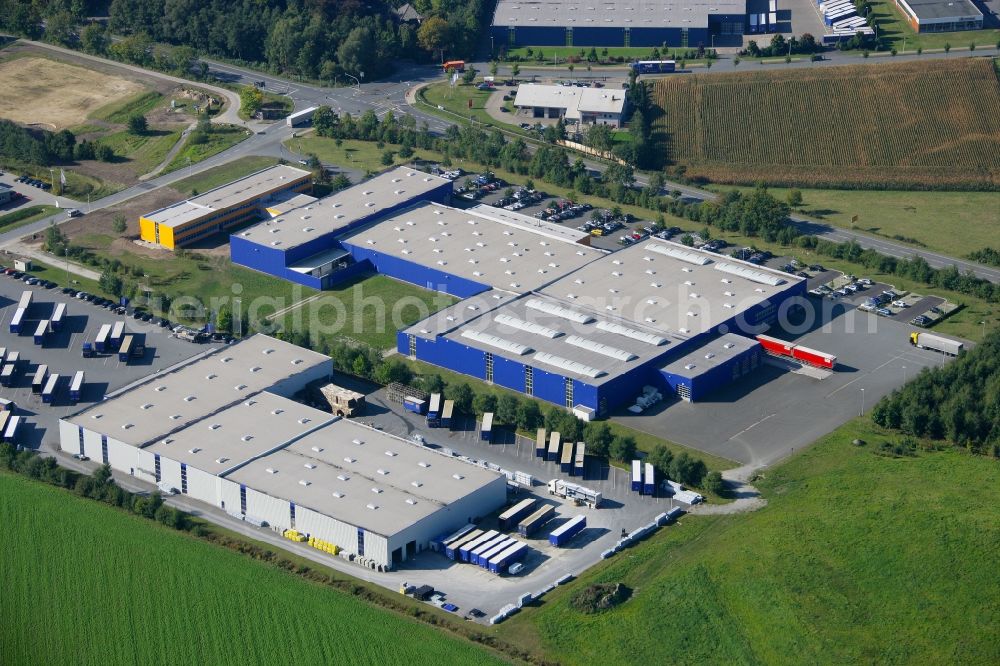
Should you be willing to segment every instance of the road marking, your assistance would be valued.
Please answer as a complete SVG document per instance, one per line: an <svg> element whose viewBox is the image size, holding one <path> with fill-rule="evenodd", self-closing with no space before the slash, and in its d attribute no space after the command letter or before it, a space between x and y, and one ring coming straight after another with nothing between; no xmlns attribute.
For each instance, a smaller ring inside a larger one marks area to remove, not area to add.
<svg viewBox="0 0 1000 666"><path fill-rule="evenodd" d="M748 431L753 428L767 420L777 415L777 413L772 413L755 422L746 428L736 433L730 437L728 441L730 441L740 436Z"/></svg>

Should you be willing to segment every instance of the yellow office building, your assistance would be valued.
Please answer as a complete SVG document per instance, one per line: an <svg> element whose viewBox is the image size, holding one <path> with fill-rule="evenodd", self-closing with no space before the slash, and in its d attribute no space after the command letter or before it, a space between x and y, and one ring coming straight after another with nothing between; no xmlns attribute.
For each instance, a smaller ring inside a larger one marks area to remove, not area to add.
<svg viewBox="0 0 1000 666"><path fill-rule="evenodd" d="M269 203L293 193L311 192L311 172L285 165L277 165L257 172L184 201L176 203L140 217L140 238L169 249L181 248L194 242L264 216Z"/></svg>

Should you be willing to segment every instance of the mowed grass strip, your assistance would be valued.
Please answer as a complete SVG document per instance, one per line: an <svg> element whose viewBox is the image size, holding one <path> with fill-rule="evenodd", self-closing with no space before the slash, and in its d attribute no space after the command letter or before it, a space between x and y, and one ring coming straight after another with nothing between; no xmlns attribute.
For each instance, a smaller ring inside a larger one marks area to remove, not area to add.
<svg viewBox="0 0 1000 666"><path fill-rule="evenodd" d="M896 185L963 188L1000 186L1000 84L991 59L959 59L903 63L709 75L696 75L656 80L653 96L664 112L657 122L668 160L687 168L687 175L722 182L752 184L760 179L774 185L853 186L867 188Z"/></svg>
<svg viewBox="0 0 1000 666"><path fill-rule="evenodd" d="M194 191L202 193L279 163L278 158L262 156L246 156L231 161L225 164L191 176L186 177L173 183L172 187L188 196Z"/></svg>
<svg viewBox="0 0 1000 666"><path fill-rule="evenodd" d="M873 448L887 437L868 422L853 421L779 467L768 469L758 485L770 503L755 513L727 516L686 516L645 543L622 553L549 596L539 610L521 614L500 626L500 634L563 664L694 664L999 663L1000 580L995 571L996 552L1000 546L1000 466L997 461L948 450L895 459L875 455ZM593 582L620 582L633 589L633 597L617 609L594 615L581 614L569 606L570 595ZM857 436L869 442L862 448L850 444Z"/></svg>
<svg viewBox="0 0 1000 666"><path fill-rule="evenodd" d="M117 100L95 110L88 117L98 120L102 120L111 123L126 124L132 115L144 115L150 111L158 105L163 95L156 91L145 91L123 99Z"/></svg>
<svg viewBox="0 0 1000 666"><path fill-rule="evenodd" d="M7 664L57 663L145 664L162 663L193 664L418 664L491 664L503 662L480 649L426 626L370 606L339 591L312 584L277 569L108 507L9 473L0 473L0 519L6 527L0 534L0 546L4 555L4 581L0 612L8 620L0 646L0 662Z"/></svg>

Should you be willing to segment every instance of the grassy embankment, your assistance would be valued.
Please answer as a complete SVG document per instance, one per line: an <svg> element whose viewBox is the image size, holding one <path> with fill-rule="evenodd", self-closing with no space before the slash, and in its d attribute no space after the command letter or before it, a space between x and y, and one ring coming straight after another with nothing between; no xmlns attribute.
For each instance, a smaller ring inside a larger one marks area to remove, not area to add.
<svg viewBox="0 0 1000 666"><path fill-rule="evenodd" d="M915 457L894 459L875 455L875 444L889 437L867 422L850 422L775 469L757 482L769 505L751 514L712 517L686 516L648 541L596 566L578 580L548 596L540 609L520 614L498 628L501 635L564 664L707 663L861 663L996 663L1000 658L998 635L1000 580L992 570L1000 537L1000 468L997 461L954 451L922 452ZM571 608L567 600L580 588L598 582L622 582L633 590L632 598L615 610L587 616ZM857 436L868 442L864 447L851 446Z"/></svg>
<svg viewBox="0 0 1000 666"><path fill-rule="evenodd" d="M33 205L0 215L0 232L8 232L59 212L59 209L54 206L45 204L46 205Z"/></svg>

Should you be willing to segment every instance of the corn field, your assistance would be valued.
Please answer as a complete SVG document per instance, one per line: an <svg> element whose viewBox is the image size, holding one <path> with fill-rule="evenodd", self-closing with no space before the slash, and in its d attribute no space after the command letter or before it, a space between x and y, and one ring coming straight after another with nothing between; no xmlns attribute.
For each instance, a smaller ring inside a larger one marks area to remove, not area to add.
<svg viewBox="0 0 1000 666"><path fill-rule="evenodd" d="M665 111L660 121L670 163L686 166L688 177L702 177L719 182L750 183L761 179L776 185L808 185L944 187L1000 188L1000 84L992 59L964 58L951 61L934 61L729 74L681 76L658 80L653 97Z"/></svg>
<svg viewBox="0 0 1000 666"><path fill-rule="evenodd" d="M500 662L479 649L432 628L376 608L347 594L299 579L293 575L115 509L21 477L0 472L0 550L4 555L0 613L5 625L0 636L0 664L258 664L491 664Z"/></svg>

